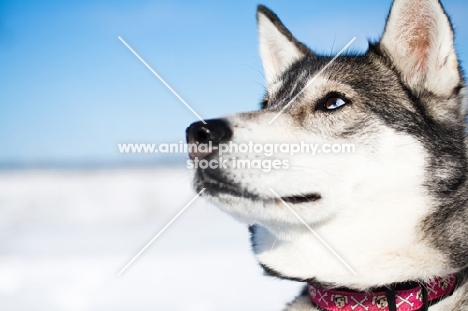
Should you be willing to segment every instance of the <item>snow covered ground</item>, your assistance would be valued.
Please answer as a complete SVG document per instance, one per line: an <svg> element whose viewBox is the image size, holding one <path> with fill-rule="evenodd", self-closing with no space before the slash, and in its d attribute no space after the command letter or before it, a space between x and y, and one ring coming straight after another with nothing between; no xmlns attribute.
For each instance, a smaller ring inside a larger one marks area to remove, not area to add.
<svg viewBox="0 0 468 311"><path fill-rule="evenodd" d="M299 292L300 284L265 277L251 254L246 227L220 212L213 206L199 199L118 278L117 273L195 194L191 188L189 172L185 169L165 168L146 168L142 169L69 170L26 170L0 171L0 310L131 310L208 311L229 310L256 311L279 310Z"/></svg>

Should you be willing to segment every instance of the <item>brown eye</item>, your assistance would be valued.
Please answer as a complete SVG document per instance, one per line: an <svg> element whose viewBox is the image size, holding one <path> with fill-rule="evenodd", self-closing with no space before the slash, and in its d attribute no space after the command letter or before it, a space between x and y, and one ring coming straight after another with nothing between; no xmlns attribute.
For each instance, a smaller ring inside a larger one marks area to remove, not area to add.
<svg viewBox="0 0 468 311"><path fill-rule="evenodd" d="M328 98L324 105L327 110L334 110L339 108L347 103L348 101L338 97L330 97L332 98Z"/></svg>

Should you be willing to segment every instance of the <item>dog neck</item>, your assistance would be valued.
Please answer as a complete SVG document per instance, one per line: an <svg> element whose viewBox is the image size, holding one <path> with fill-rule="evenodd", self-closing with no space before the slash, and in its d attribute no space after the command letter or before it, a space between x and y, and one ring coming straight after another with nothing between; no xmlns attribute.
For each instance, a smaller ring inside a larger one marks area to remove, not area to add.
<svg viewBox="0 0 468 311"><path fill-rule="evenodd" d="M443 276L457 271L457 269L447 268L443 256L424 244L417 241L408 234L407 238L403 238L391 243L386 241L384 236L378 231L365 241L359 241L361 235L350 227L343 231L332 230L335 226L326 231L319 227L315 230L322 236L326 236L341 253L346 254L344 258L357 273L353 275L342 263L331 255L310 232L290 232L291 236L279 236L263 226L256 225L251 228L253 248L257 259L267 273L281 278L299 281L308 282L313 280L322 284L330 284L362 291L366 291L381 285L423 279L429 276ZM368 248L374 250L369 253ZM368 237L371 233L363 235ZM342 232L346 232L345 236Z"/></svg>

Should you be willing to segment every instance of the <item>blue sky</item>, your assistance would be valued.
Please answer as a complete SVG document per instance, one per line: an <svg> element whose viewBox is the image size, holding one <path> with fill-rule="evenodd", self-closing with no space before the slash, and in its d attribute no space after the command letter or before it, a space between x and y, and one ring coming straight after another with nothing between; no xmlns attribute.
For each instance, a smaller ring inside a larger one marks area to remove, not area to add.
<svg viewBox="0 0 468 311"><path fill-rule="evenodd" d="M203 118L211 118L226 114L257 109L264 87L261 63L258 55L255 17L256 1L79 1L0 1L0 158L0 162L50 162L125 161L125 156L118 153L117 143L140 142L177 142L184 139L184 128L196 119L130 52L116 37L122 36ZM319 52L336 52L354 36L358 38L353 48L360 51L365 51L367 39L379 39L391 1L267 1L261 2L275 11L297 38ZM451 15L457 31L457 49L466 71L468 58L468 2L464 0L445 0L444 5Z"/></svg>

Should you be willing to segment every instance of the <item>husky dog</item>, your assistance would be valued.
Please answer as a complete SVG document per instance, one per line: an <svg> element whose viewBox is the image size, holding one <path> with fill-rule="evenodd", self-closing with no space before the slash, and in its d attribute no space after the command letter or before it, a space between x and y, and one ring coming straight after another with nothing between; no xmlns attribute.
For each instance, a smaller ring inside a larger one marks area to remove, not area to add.
<svg viewBox="0 0 468 311"><path fill-rule="evenodd" d="M466 136L466 85L454 47L454 32L449 18L438 0L394 0L384 32L379 42L370 44L367 52L362 55L348 54L335 58L318 55L296 39L272 11L263 6L258 7L257 17L261 55L268 87L260 110L192 124L187 130L187 138L190 143L213 144L213 149L189 153L192 160L213 160L221 156L216 147L223 143L268 142L350 144L355 145L355 152L348 154L297 154L277 153L267 155L231 149L222 154L228 165L195 168L194 186L198 191L205 189L202 195L236 218L249 224L252 246L256 257L267 274L306 283L306 290L285 308L289 311L346 310L406 310L455 311L468 310L468 185L468 170ZM238 169L232 160L288 160L289 166L267 171L259 169ZM352 273L312 232L312 228L356 273Z"/></svg>

